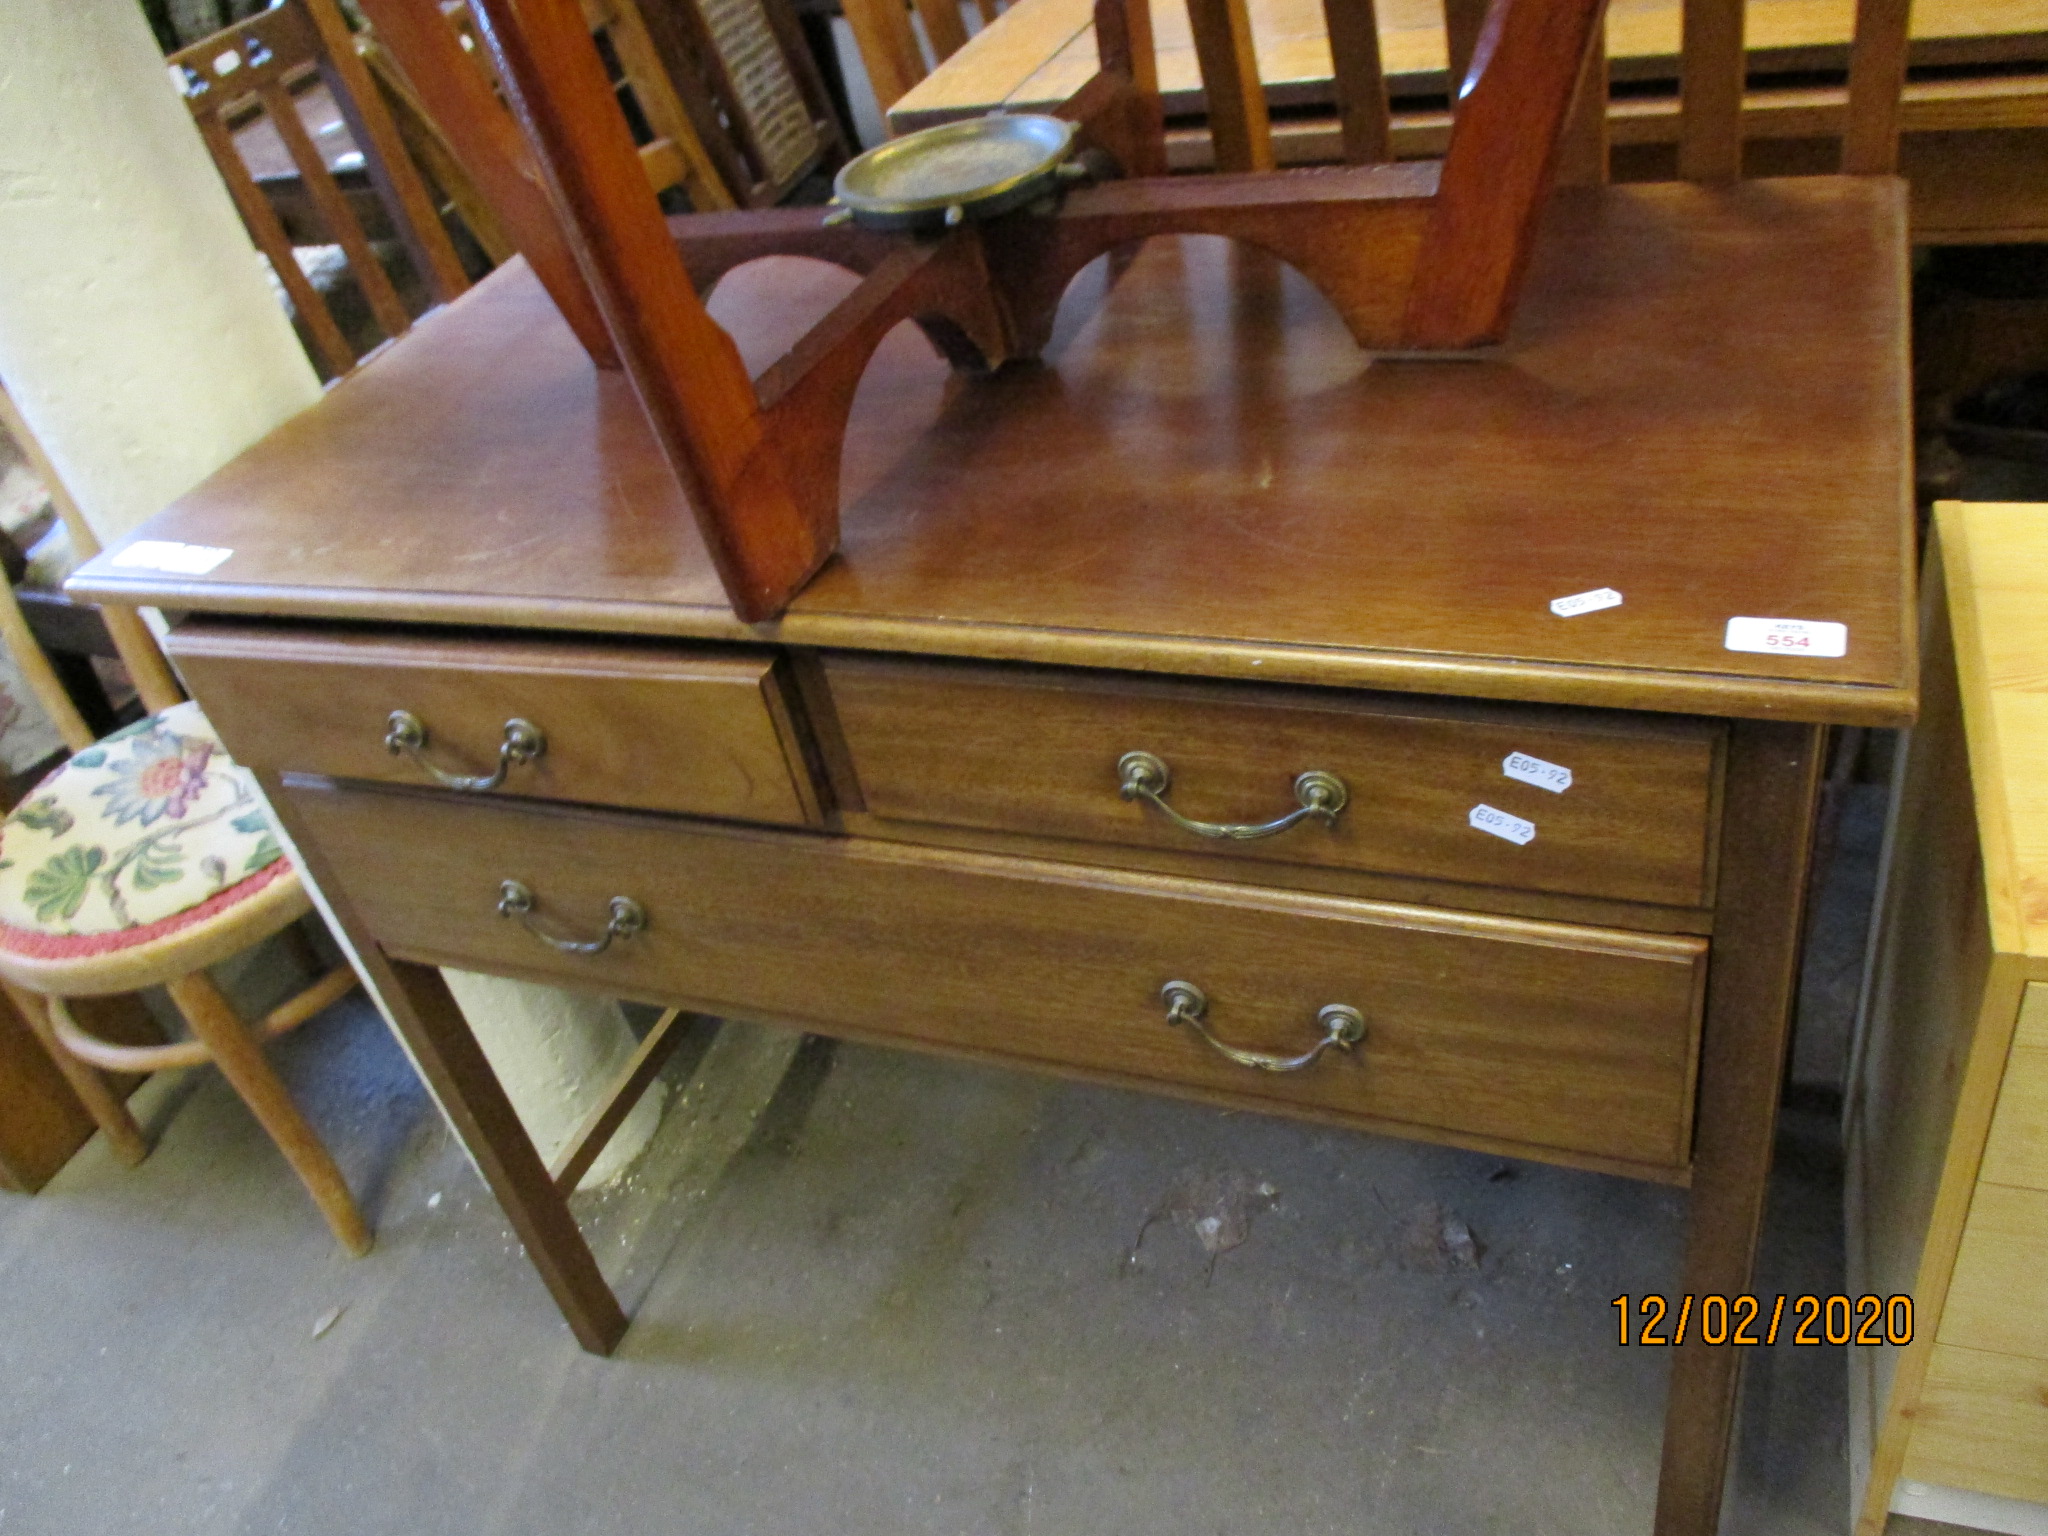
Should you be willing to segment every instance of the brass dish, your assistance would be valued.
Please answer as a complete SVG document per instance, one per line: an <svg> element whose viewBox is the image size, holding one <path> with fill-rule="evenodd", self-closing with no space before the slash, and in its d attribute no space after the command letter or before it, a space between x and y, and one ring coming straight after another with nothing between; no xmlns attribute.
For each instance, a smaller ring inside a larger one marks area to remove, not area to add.
<svg viewBox="0 0 2048 1536"><path fill-rule="evenodd" d="M933 232L971 218L987 218L1027 204L1055 189L1078 128L1074 122L1041 114L998 114L921 130L876 147L848 162L835 176L834 201L853 222L881 231Z"/></svg>

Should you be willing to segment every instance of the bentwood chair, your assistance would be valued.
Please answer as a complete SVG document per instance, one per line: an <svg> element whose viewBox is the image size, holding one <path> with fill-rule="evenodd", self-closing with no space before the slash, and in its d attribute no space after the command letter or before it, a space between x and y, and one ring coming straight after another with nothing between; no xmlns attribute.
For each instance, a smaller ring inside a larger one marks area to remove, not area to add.
<svg viewBox="0 0 2048 1536"><path fill-rule="evenodd" d="M206 970L291 927L312 909L303 883L271 827L269 813L250 775L231 761L196 704L182 699L140 621L113 626L115 641L151 713L96 741L32 638L10 586L0 580L0 634L72 754L0 822L0 982L120 1158L133 1166L148 1154L143 1132L106 1077L215 1063L290 1163L345 1250L360 1256L372 1240L341 1173L263 1055L264 1042L301 1024L358 985L348 965L334 968L257 1021L244 1020ZM190 1039L155 1045L118 1044L86 1031L67 1002L163 985L190 1030ZM32 455L81 551L94 551L90 532L10 404L4 424Z"/></svg>

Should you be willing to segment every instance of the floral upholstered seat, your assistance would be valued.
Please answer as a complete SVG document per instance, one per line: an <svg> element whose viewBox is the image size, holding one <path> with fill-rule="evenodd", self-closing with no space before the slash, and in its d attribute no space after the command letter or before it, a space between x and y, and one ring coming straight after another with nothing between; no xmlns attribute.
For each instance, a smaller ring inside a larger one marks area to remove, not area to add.
<svg viewBox="0 0 2048 1536"><path fill-rule="evenodd" d="M55 770L0 825L0 949L42 960L83 958L152 942L206 921L258 894L291 871L250 774L232 762L197 705L187 701L107 737Z"/></svg>

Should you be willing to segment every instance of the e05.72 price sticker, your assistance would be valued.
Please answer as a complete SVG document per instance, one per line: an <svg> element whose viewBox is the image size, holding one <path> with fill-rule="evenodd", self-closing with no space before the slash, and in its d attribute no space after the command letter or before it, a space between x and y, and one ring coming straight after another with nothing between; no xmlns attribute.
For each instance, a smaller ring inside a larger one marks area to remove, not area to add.
<svg viewBox="0 0 2048 1536"><path fill-rule="evenodd" d="M1519 845L1525 845L1535 838L1537 829L1533 822L1482 803L1473 807L1468 814L1468 826Z"/></svg>

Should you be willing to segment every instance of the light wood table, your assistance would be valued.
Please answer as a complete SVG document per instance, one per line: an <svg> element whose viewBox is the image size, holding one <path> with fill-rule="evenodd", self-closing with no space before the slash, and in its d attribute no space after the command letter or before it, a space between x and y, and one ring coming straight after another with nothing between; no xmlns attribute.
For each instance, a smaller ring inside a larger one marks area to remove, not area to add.
<svg viewBox="0 0 2048 1536"><path fill-rule="evenodd" d="M1902 172L1914 186L1913 230L1920 242L2048 239L2048 93L2048 23L2032 0L1921 0L1912 7L1912 66L1941 69L1943 77L1909 80L1902 105ZM1751 0L1746 19L1753 89L1744 109L1752 175L1832 171L1845 112L1845 90L1809 78L1846 70L1851 6L1826 0ZM1091 0L1020 0L892 106L887 119L896 133L997 110L1050 110L1085 84L1096 68ZM1675 172L1680 7L1675 0L1612 0L1607 31L1611 78L1628 88L1613 101L1609 119L1617 180L1669 179ZM1284 165L1341 159L1322 0L1247 0L1260 71L1275 118L1275 151ZM1445 95L1446 50L1441 5L1434 0L1378 0L1382 55L1394 104L1394 149L1401 158L1442 154L1450 116L1442 105L1400 99ZM1203 97L1184 0L1153 0L1161 90L1169 117L1200 118ZM1169 133L1169 155L1177 169L1204 168L1211 162L1206 130L1184 123Z"/></svg>
<svg viewBox="0 0 2048 1536"><path fill-rule="evenodd" d="M1213 240L1155 240L1105 292L1100 266L1076 285L1044 366L961 380L904 326L872 363L848 432L843 550L776 624L737 623L626 381L597 374L521 265L502 269L146 526L142 538L230 552L202 575L150 567L150 550L101 557L73 579L82 595L182 611L170 648L235 756L256 769L579 1339L608 1351L627 1320L434 967L453 965L1689 1187L1684 1289L1739 1294L1748 1286L1768 1175L1826 723L1901 724L1915 709L1903 207L1896 182L1829 178L1731 187L1571 190L1552 204L1510 345L1487 362L1371 362L1294 274ZM1674 1350L1657 1530L1703 1536L1716 1526L1741 1355L1693 1339ZM712 304L759 369L855 281L817 263L774 259L731 274ZM1734 616L1845 625L1845 651L1728 649ZM1605 588L1622 600L1562 617L1553 602ZM1209 839L1178 818L1259 830L1271 836Z"/></svg>
<svg viewBox="0 0 2048 1536"><path fill-rule="evenodd" d="M1881 1536L1889 1510L1990 1529L2039 1529L2048 1518L2048 692L2048 505L1942 505L1926 588L1927 709L1909 739L1895 798L1874 961L1853 1068L1848 1130L1850 1273L1854 1287L1914 1297L1917 1333L1909 1350L1857 1353L1851 1379L1861 1536Z"/></svg>

